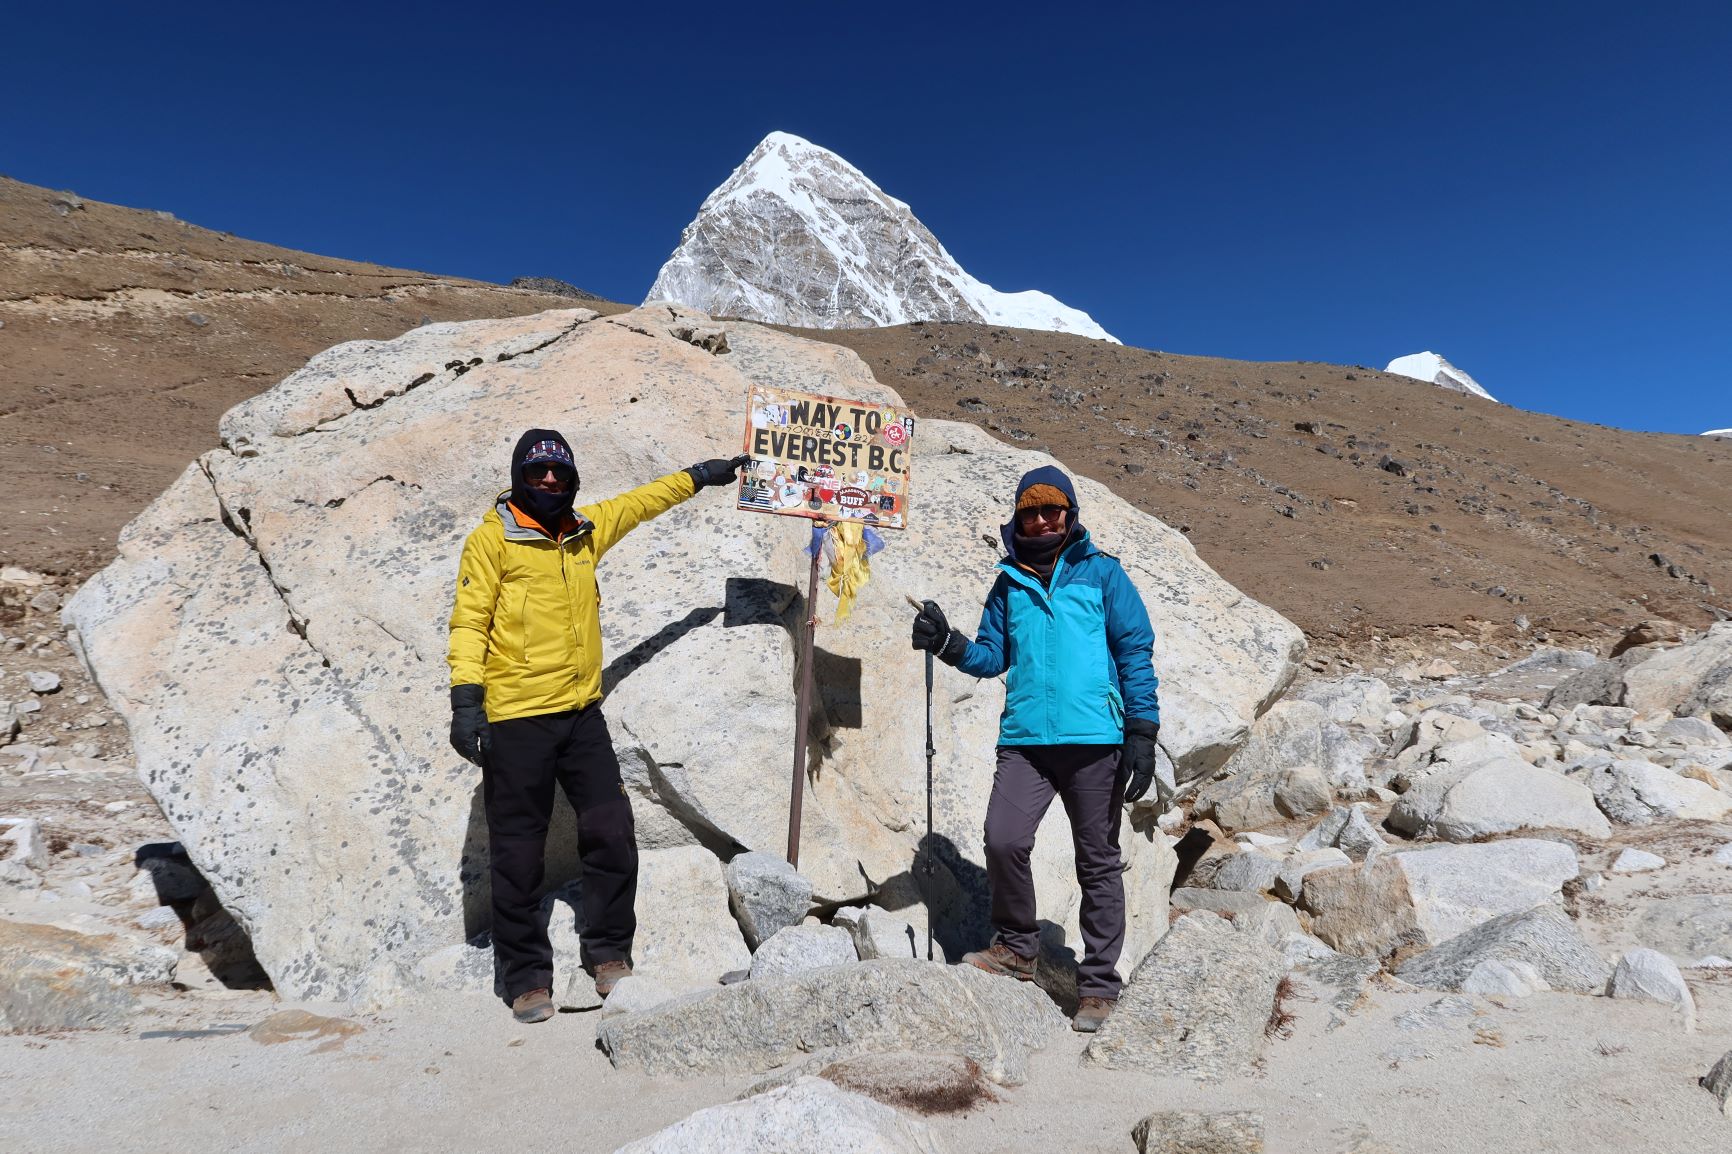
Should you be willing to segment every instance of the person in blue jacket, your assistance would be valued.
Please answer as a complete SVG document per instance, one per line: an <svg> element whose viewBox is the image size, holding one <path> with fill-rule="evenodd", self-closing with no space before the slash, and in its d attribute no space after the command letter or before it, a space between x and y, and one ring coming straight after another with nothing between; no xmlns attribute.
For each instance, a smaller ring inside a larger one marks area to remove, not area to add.
<svg viewBox="0 0 1732 1154"><path fill-rule="evenodd" d="M1085 955L1078 972L1079 1007L1072 1026L1083 1033L1098 1029L1114 1008L1122 983L1116 967L1125 937L1125 903L1119 837L1120 807L1143 797L1154 781L1159 710L1152 656L1154 633L1144 603L1117 559L1099 549L1079 521L1074 485L1062 470L1048 465L1024 474L1016 489L1014 514L1001 532L1006 549L974 639L950 627L939 605L927 600L913 622L912 645L975 677L1007 677L997 750L997 766L985 822L985 851L995 937L988 948L965 955L964 961L996 974L1032 980L1040 945L1030 858L1037 828L1055 795L1062 801L1072 828Z"/></svg>

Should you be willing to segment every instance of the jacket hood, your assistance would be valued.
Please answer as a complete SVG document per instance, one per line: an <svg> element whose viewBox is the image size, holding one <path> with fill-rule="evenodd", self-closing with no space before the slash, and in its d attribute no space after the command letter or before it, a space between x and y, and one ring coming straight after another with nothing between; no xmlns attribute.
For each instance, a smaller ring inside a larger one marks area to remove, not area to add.
<svg viewBox="0 0 1732 1154"><path fill-rule="evenodd" d="M572 484L569 493L557 496L540 492L528 486L524 474L525 459L532 447L543 441L552 441L564 447L566 454L572 456L569 443L557 430L531 428L520 437L512 452L510 473L511 479L510 501L541 524L557 529L572 509L580 482L576 469L572 468Z"/></svg>
<svg viewBox="0 0 1732 1154"><path fill-rule="evenodd" d="M1067 520L1067 542L1063 548L1066 553L1073 547L1080 531L1082 538L1086 540L1087 532L1081 528L1078 519L1078 502L1072 480L1057 466L1047 465L1029 471L1020 478L1013 497L1011 518L1001 527L1001 538L1007 553L1014 559L1017 555L1014 541L1016 520L1015 509L1024 492L1037 485L1047 485L1057 489L1065 495L1072 510Z"/></svg>

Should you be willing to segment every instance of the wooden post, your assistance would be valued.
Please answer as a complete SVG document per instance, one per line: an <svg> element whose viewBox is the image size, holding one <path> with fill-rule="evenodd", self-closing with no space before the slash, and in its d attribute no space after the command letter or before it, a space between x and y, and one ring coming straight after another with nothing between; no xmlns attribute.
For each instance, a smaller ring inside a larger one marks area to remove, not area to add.
<svg viewBox="0 0 1732 1154"><path fill-rule="evenodd" d="M817 623L817 592L821 559L823 554L822 544L819 538L819 547L815 549L811 561L808 587L806 627L800 641L799 664L801 669L796 708L796 729L790 799L787 858L789 864L797 869L800 839L810 706L813 688L815 652L814 636ZM816 525L827 529L828 522L818 521Z"/></svg>

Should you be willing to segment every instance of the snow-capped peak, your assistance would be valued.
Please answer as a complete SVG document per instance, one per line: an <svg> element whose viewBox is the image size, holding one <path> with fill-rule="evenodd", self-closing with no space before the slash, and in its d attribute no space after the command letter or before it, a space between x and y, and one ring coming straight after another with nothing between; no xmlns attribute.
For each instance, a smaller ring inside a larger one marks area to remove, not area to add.
<svg viewBox="0 0 1732 1154"><path fill-rule="evenodd" d="M1701 436L1721 440L1732 441L1732 428L1713 430L1702 432Z"/></svg>
<svg viewBox="0 0 1732 1154"><path fill-rule="evenodd" d="M722 185L706 198L645 300L669 300L719 315L816 328L875 327L925 320L972 321L1074 333L1118 343L1086 314L1037 291L1002 293L968 275L903 202L889 195L843 158L796 135L777 131L766 136Z"/></svg>
<svg viewBox="0 0 1732 1154"><path fill-rule="evenodd" d="M1495 398L1464 371L1452 365L1440 355L1427 351L1396 358L1387 365L1384 371L1417 379L1452 390L1473 395L1496 402Z"/></svg>

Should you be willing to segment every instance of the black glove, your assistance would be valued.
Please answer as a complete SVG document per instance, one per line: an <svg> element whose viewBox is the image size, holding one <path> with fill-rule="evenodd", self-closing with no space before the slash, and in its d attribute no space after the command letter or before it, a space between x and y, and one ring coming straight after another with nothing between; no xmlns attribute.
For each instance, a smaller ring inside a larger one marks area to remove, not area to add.
<svg viewBox="0 0 1732 1154"><path fill-rule="evenodd" d="M1125 802L1135 802L1144 796L1152 783L1156 783L1156 746L1159 730L1159 723L1143 718L1131 717L1126 722L1124 743L1121 750L1118 768L1118 780L1125 783L1124 798ZM1163 781L1157 783L1157 799L1164 809L1172 793Z"/></svg>
<svg viewBox="0 0 1732 1154"><path fill-rule="evenodd" d="M491 749L491 732L484 708L484 686L477 684L459 684L451 687L450 696L453 713L450 732L450 740L453 747L461 756L479 766L483 764Z"/></svg>
<svg viewBox="0 0 1732 1154"><path fill-rule="evenodd" d="M696 488L700 490L707 486L724 484L733 481L737 470L750 460L750 455L743 454L731 459L712 459L688 467L685 471L693 478Z"/></svg>
<svg viewBox="0 0 1732 1154"><path fill-rule="evenodd" d="M950 628L943 612L934 601L925 600L913 623L911 637L911 645L913 649L930 651L947 664L954 666L963 658L970 640L963 634Z"/></svg>

